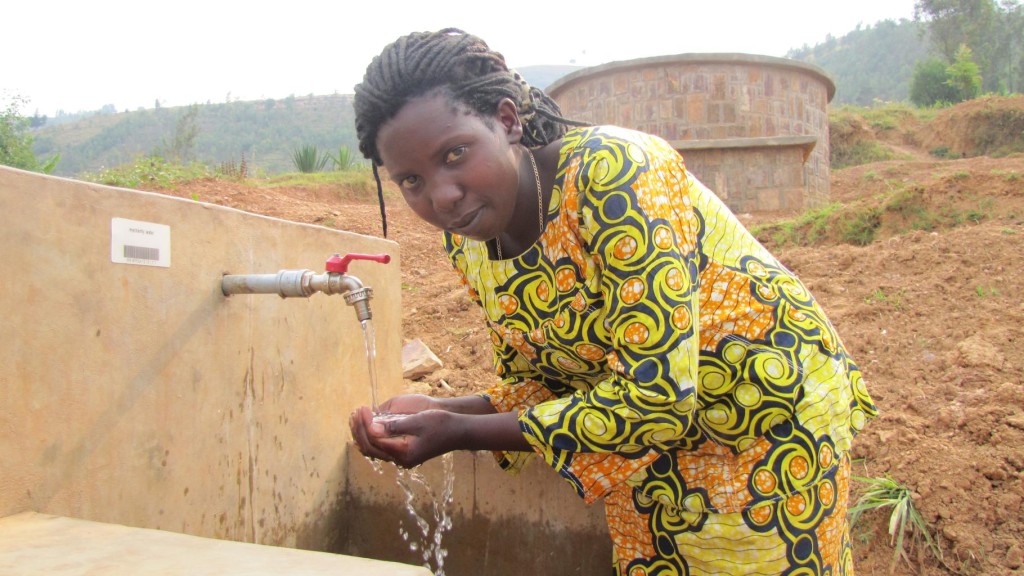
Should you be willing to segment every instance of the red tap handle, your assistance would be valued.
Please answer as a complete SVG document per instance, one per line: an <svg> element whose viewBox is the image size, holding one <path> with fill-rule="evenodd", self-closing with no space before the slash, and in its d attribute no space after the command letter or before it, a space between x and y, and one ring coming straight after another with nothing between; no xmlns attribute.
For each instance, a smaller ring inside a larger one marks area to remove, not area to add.
<svg viewBox="0 0 1024 576"><path fill-rule="evenodd" d="M327 272L334 272L346 274L349 263L354 260L370 260L385 264L390 262L391 258L389 254L367 254L351 253L344 256L339 254L335 254L327 260L325 268Z"/></svg>

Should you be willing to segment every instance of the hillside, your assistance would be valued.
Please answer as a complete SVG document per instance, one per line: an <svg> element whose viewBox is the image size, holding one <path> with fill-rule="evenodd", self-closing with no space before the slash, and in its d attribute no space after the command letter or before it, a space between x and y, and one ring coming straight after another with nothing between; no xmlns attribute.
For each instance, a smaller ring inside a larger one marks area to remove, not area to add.
<svg viewBox="0 0 1024 576"><path fill-rule="evenodd" d="M184 160L202 159L204 163L214 167L227 162L239 163L244 158L252 173L279 173L294 170L291 158L294 150L305 145L313 145L324 151L336 152L342 145L356 150L352 95L292 96L281 100L241 101L198 105L194 126L197 130L194 141ZM74 176L132 162L137 156L166 155L191 107L172 107L90 115L77 121L44 126L34 131L34 151L39 158L59 153L62 157L54 173L65 176Z"/></svg>
<svg viewBox="0 0 1024 576"><path fill-rule="evenodd" d="M906 20L896 22L887 19L872 26L860 27L838 38L829 37L823 42L811 47L805 47L789 51L786 56L792 59L816 65L825 70L835 81L836 93L831 105L854 104L868 107L876 101L900 102L908 100L915 62L929 58L928 41L924 24Z"/></svg>
<svg viewBox="0 0 1024 576"><path fill-rule="evenodd" d="M336 154L340 147L358 150L351 94L310 95L277 99L197 104L194 121L189 120L190 107L161 107L117 112L112 105L96 112L58 118L33 131L33 150L37 157L46 158L61 154L54 174L79 177L86 173L131 163L138 157L153 155L172 157L174 140L189 127L195 128L195 139L180 159L187 161L199 160L213 168L226 164L238 165L244 160L251 174L277 174L294 170L292 156L295 150L306 145L316 146L320 151ZM566 65L525 66L519 70L531 85L544 87L562 76L581 67Z"/></svg>
<svg viewBox="0 0 1024 576"><path fill-rule="evenodd" d="M832 172L832 195L841 209L905 207L882 211L873 239L862 246L842 243L838 236L819 235L812 246L774 243L769 231L800 220L796 215L741 215L749 225L764 226L763 239L818 297L860 365L882 414L859 438L855 475L873 478L889 477L913 491L914 500L943 550L944 561L937 561L919 544L893 572L900 575L1009 574L1024 570L1024 371L1024 307L1020 295L1024 282L1024 154L941 159L928 155L935 144L925 136L948 134L944 147L958 151L958 134L976 134L979 110L1000 117L1021 106L1022 99L999 99L955 107L926 123L907 115L901 124L865 125L861 138L896 147L907 157L837 170ZM419 382L406 382L410 391L439 395L467 394L491 383L489 344L479 312L470 302L440 250L439 233L423 224L392 191L388 199L390 236L401 244L404 339L420 338L445 361L445 368ZM256 188L244 182L208 180L161 192L288 219L378 235L380 227L376 204L366 192L315 187ZM859 574L886 574L893 555L884 512L868 512L852 532Z"/></svg>

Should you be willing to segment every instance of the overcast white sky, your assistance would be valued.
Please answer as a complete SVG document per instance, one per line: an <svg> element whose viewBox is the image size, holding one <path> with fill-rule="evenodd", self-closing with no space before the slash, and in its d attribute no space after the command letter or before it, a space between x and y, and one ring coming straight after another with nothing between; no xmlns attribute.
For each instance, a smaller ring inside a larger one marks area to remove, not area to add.
<svg viewBox="0 0 1024 576"><path fill-rule="evenodd" d="M503 54L511 67L547 64L595 65L618 60L696 52L735 52L783 57L789 49L823 42L828 34L839 37L861 25L913 17L914 0L633 0L621 3L596 0L494 2L490 1L373 0L293 1L175 0L168 2L105 0L52 0L48 2L14 2L4 6L0 48L0 103L16 94L30 101L20 109L25 115L94 110L111 103L118 111L153 107L156 99L164 106L321 94L351 93L371 58L392 40L408 32L454 26L479 36Z"/></svg>

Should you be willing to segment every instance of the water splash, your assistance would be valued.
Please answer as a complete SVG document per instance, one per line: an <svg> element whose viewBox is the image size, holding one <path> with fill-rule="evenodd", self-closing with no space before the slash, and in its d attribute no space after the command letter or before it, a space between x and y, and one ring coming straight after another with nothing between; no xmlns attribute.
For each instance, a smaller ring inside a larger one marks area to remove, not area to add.
<svg viewBox="0 0 1024 576"><path fill-rule="evenodd" d="M418 467L408 470L396 468L397 474L396 479L405 496L405 507L414 525L413 529L406 529L404 523L399 526L399 534L413 552L419 552L423 561L423 566L431 570L435 576L445 576L444 565L448 552L442 544L443 535L453 526L449 507L453 499L454 461L452 453L441 455L444 477L440 493L435 492L425 476L419 472ZM422 516L414 504L418 493L422 493L427 505ZM383 466L378 460L368 459L376 472L380 474L384 472Z"/></svg>

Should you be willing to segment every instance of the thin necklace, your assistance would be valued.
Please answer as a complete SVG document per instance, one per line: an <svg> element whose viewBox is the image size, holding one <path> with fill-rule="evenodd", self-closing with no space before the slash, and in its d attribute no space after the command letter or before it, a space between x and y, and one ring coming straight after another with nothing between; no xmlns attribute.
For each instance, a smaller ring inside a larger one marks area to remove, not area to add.
<svg viewBox="0 0 1024 576"><path fill-rule="evenodd" d="M538 228L540 233L543 234L544 222L544 211L542 190L538 167L533 154L531 150L524 147L529 157L534 175L537 195L538 217ZM503 260L502 250L499 236L495 236L495 241L496 251L498 260Z"/></svg>

